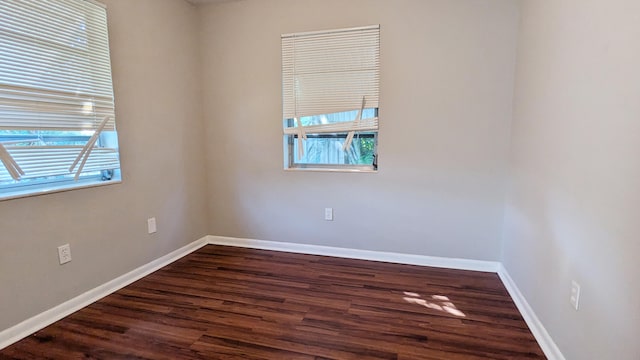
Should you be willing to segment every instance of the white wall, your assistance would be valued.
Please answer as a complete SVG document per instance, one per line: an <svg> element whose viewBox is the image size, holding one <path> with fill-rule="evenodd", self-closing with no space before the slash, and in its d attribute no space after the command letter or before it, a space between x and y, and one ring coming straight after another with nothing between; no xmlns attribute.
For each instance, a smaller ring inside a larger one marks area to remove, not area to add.
<svg viewBox="0 0 640 360"><path fill-rule="evenodd" d="M107 0L117 121L120 139L123 180L121 184L0 202L0 330L7 328L189 243L206 234L206 204L202 195L205 185L204 159L201 149L203 145L197 48L196 9L183 1L169 0ZM73 262L58 266L57 246L71 243ZM158 233L152 236L146 234L146 220L150 215L158 218Z"/></svg>
<svg viewBox="0 0 640 360"><path fill-rule="evenodd" d="M640 2L633 0L598 1L594 0L527 0L522 4L512 145L512 176L506 214L503 263L568 360L640 359L640 343L637 338L640 333L640 261L640 222L637 217L640 212L640 67ZM574 311L569 303L570 282L573 278L583 286L579 312Z"/></svg>
<svg viewBox="0 0 640 360"><path fill-rule="evenodd" d="M204 108L208 162L210 234L351 248L485 260L499 259L515 61L518 3L511 0L270 0L247 0L200 7ZM381 24L381 90L379 150L379 173L373 174L287 172L282 169L281 70L280 35L284 33L357 26ZM323 221L323 207L334 207L335 222Z"/></svg>

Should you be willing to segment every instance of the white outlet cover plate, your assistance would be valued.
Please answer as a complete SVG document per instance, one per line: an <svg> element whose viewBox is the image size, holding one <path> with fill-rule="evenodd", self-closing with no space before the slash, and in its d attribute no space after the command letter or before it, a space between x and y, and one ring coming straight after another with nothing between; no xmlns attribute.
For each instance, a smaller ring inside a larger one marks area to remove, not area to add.
<svg viewBox="0 0 640 360"><path fill-rule="evenodd" d="M576 281L572 281L571 284L571 291L570 302L576 311L578 310L580 297L580 286Z"/></svg>
<svg viewBox="0 0 640 360"><path fill-rule="evenodd" d="M59 262L60 264L64 264L69 262L72 260L71 255L70 245L68 244L64 244L66 245L59 246L58 249Z"/></svg>
<svg viewBox="0 0 640 360"><path fill-rule="evenodd" d="M333 209L331 208L325 208L325 220L328 221L333 221Z"/></svg>
<svg viewBox="0 0 640 360"><path fill-rule="evenodd" d="M156 222L156 218L154 217L150 218L149 218L147 222L148 222L148 234L152 234L156 232L157 230Z"/></svg>

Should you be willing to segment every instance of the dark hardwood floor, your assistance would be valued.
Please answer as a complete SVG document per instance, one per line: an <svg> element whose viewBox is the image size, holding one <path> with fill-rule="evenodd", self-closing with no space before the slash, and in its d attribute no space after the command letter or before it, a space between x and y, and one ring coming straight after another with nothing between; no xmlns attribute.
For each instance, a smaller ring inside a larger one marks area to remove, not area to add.
<svg viewBox="0 0 640 360"><path fill-rule="evenodd" d="M0 359L359 359L545 359L542 352L496 274L395 264L209 245L123 289L0 351Z"/></svg>

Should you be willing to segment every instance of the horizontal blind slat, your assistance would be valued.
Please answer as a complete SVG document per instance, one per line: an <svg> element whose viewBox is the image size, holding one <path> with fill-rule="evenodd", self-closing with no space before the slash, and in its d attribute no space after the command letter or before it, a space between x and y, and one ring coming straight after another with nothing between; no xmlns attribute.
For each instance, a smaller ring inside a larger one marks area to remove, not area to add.
<svg viewBox="0 0 640 360"><path fill-rule="evenodd" d="M355 121L341 122L329 124L313 125L303 127L305 134L341 133L347 133L351 131L359 132L366 131L378 131L378 118L373 118L371 119L364 119L357 122ZM288 127L284 129L284 135L295 135L299 133L300 129L299 127Z"/></svg>

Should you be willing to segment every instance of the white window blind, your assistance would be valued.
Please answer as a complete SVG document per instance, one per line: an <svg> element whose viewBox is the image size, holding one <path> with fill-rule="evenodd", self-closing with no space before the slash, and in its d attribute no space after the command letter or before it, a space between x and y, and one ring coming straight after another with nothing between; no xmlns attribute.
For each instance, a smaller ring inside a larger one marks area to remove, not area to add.
<svg viewBox="0 0 640 360"><path fill-rule="evenodd" d="M107 26L106 9L91 0L58 0L40 1L2 0L0 4L0 133L6 138L13 134L22 135L18 140L0 142L0 184L11 181L18 183L26 179L72 175L77 179L87 173L120 168L115 129L115 118ZM75 141L48 141L45 136L70 139ZM84 135L82 145L72 135Z"/></svg>
<svg viewBox="0 0 640 360"><path fill-rule="evenodd" d="M337 133L349 133L344 145L347 149L355 131L378 131L378 119L361 119L363 108L378 108L379 96L379 82L380 30L379 25L364 27L282 35L282 59L283 119L295 119L295 127L284 127L285 135L297 134L300 145L306 134ZM353 121L309 126L303 126L298 119L302 117L342 112L358 109L358 114ZM302 152L303 146L297 148Z"/></svg>

